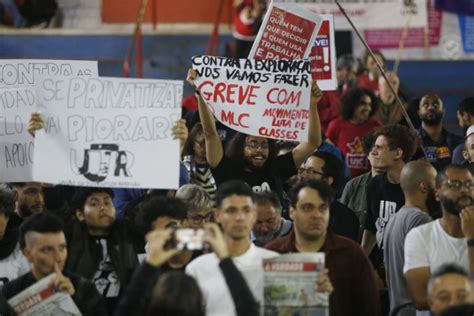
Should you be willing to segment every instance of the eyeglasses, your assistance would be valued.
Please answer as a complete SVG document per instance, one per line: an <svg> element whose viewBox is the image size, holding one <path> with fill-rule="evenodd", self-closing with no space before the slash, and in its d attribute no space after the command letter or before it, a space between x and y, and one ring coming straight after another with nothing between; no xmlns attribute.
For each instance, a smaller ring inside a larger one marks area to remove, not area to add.
<svg viewBox="0 0 474 316"><path fill-rule="evenodd" d="M256 141L249 141L251 142L246 142L245 145L246 146L252 149L256 149L260 148L264 150L269 148L269 143L267 142L262 142L260 143Z"/></svg>
<svg viewBox="0 0 474 316"><path fill-rule="evenodd" d="M459 180L448 180L446 183L447 187L453 190L460 190L462 186L463 186L468 189L473 189L474 187L474 182L471 180L467 180L463 181Z"/></svg>
<svg viewBox="0 0 474 316"><path fill-rule="evenodd" d="M190 220L197 224L204 222L211 222L213 219L213 212L210 212L204 215L194 214L189 216Z"/></svg>
<svg viewBox="0 0 474 316"><path fill-rule="evenodd" d="M298 173L298 174L302 174L306 172L307 173L311 175L320 174L318 175L324 176L326 175L322 172L317 171L311 168L305 168L301 167L297 169Z"/></svg>

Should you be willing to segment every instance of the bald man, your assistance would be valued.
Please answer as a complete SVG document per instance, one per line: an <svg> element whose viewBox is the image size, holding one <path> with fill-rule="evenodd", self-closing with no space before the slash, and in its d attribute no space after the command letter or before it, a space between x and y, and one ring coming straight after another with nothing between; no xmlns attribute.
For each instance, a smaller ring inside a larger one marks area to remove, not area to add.
<svg viewBox="0 0 474 316"><path fill-rule="evenodd" d="M422 140L424 150L428 159L438 171L444 167L451 163L454 150L458 145L463 143L463 138L444 129L442 121L445 113L445 110L441 98L435 94L426 94L420 101L418 110L418 114L422 122L422 126L417 130Z"/></svg>
<svg viewBox="0 0 474 316"><path fill-rule="evenodd" d="M422 160L408 162L403 168L400 175L400 183L405 199L405 204L390 220L385 230L384 241L384 259L386 267L387 285L389 293L390 303L390 313L399 308L406 310L405 313L409 310L415 311L414 307L411 303L411 300L403 273L404 259L404 245L405 237L412 228L428 222L432 220L429 214L439 211L439 206L434 194L435 180L437 172L429 162ZM403 315L402 312L396 315Z"/></svg>

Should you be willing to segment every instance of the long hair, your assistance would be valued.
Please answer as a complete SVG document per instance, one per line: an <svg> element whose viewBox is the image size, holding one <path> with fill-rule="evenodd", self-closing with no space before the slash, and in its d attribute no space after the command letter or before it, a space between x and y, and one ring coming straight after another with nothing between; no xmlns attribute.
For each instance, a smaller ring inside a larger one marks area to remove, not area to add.
<svg viewBox="0 0 474 316"><path fill-rule="evenodd" d="M366 95L370 97L371 101L371 111L369 117L371 118L377 112L378 108L378 100L374 93L370 90L365 88L354 88L349 91L341 97L340 113L343 120L350 120L353 116L356 108L358 107L362 97Z"/></svg>
<svg viewBox="0 0 474 316"><path fill-rule="evenodd" d="M185 143L183 151L183 155L185 156L189 155L194 156L194 142L197 136L201 134L203 134L203 128L201 123L196 123L191 129L189 133L188 137Z"/></svg>
<svg viewBox="0 0 474 316"><path fill-rule="evenodd" d="M226 151L226 155L230 160L233 164L239 167L244 167L245 165L244 150L244 146L246 138L249 135L237 132L232 138L229 142ZM276 144L273 139L268 139L269 149L269 153L267 161L265 163L266 166L269 161L271 161L275 158L277 153Z"/></svg>

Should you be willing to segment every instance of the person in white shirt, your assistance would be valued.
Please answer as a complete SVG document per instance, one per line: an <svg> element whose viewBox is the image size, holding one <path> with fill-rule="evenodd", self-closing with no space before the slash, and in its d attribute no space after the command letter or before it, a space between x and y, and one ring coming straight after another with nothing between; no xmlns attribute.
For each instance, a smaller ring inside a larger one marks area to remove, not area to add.
<svg viewBox="0 0 474 316"><path fill-rule="evenodd" d="M427 283L434 271L444 264L454 262L474 274L474 178L466 166L448 165L445 169L439 172L436 179L436 196L442 204L442 217L435 221L413 228L408 234L405 240L405 262L403 271L406 279L409 291L417 310L428 310ZM417 315L430 314L427 312L417 312Z"/></svg>
<svg viewBox="0 0 474 316"><path fill-rule="evenodd" d="M278 256L278 253L257 247L251 242L250 235L251 230L256 220L256 211L253 206L254 194L251 188L242 181L228 181L219 186L216 195L216 208L215 219L221 226L229 251L234 263L243 275L257 300L261 301L263 288L263 274L262 259ZM186 273L194 277L197 281L206 302L206 315L235 315L235 306L223 275L218 266L220 261L215 252L198 257L186 266Z"/></svg>

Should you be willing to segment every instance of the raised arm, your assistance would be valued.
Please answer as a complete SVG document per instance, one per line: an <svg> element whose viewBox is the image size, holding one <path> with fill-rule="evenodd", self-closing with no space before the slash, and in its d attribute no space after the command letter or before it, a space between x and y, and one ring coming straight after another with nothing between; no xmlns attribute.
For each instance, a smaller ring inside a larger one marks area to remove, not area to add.
<svg viewBox="0 0 474 316"><path fill-rule="evenodd" d="M322 97L322 92L319 88L316 81L313 81L311 89L310 112L309 118L308 133L308 142L302 142L297 146L293 149L292 153L295 164L297 168L320 146L322 137L321 136L321 129L318 111L317 110L317 104Z"/></svg>
<svg viewBox="0 0 474 316"><path fill-rule="evenodd" d="M217 131L215 120L211 112L202 97L200 93L196 89L196 95L198 102L198 106L199 114L204 133L205 138L206 150L206 156L208 163L210 167L215 168L223 158L224 152L222 143ZM187 80L192 86L196 88L195 82L194 82L197 76L195 69L189 69L188 72Z"/></svg>

